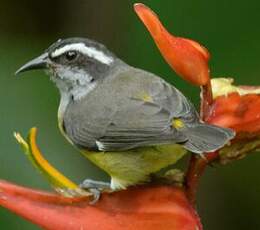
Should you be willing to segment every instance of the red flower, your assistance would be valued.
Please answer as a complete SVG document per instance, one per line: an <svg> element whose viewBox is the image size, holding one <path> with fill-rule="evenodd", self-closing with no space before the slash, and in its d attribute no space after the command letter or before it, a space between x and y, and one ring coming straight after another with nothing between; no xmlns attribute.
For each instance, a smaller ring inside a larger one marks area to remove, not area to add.
<svg viewBox="0 0 260 230"><path fill-rule="evenodd" d="M186 181L185 183L188 197L191 203L195 204L195 196L199 179L203 173L208 163L213 161L223 163L227 163L234 160L239 159L260 148L260 139L259 135L260 131L260 87L245 86L239 87L231 85L232 81L223 78L210 80L208 61L210 57L209 52L197 42L187 39L174 36L169 33L164 27L155 13L145 5L138 3L134 7L137 14L149 31L162 55L175 72L187 81L198 86L202 86L201 99L201 120L213 124L234 129L237 133L236 137L231 144L216 152L205 155L205 159L192 156L188 170L186 174Z"/></svg>
<svg viewBox="0 0 260 230"><path fill-rule="evenodd" d="M217 78L212 80L213 94L214 99L208 110L208 112L205 116L205 121L211 124L214 124L219 126L231 128L236 131L236 138L232 141L231 145L225 147L218 152L218 158L216 158L220 163L225 164L231 161L243 158L248 154L253 152L260 148L260 87L242 86L237 87L232 84L233 80L231 79Z"/></svg>
<svg viewBox="0 0 260 230"><path fill-rule="evenodd" d="M151 34L155 42L162 54L165 59L172 68L182 77L187 81L195 85L206 85L210 80L209 73L208 62L210 55L206 48L202 46L198 43L189 39L174 36L169 33L164 27L159 20L158 16L150 9L146 6L139 3L134 5L134 9L147 28Z"/></svg>
<svg viewBox="0 0 260 230"><path fill-rule="evenodd" d="M202 230L199 218L186 197L185 191L179 187L159 185L155 185L141 186L113 193L103 193L101 199L94 205L90 205L90 198L88 192L80 197L67 197L66 189L68 189L80 192L80 188L54 168L42 155L36 143L36 130L34 127L30 132L27 143L18 133L14 135L35 167L43 173L54 188L63 195L57 195L43 192L21 187L4 181L0 181L0 205L10 210L43 228L53 230L75 230L81 229L84 230L115 230L119 229L130 230L156 230L161 229L168 230Z"/></svg>
<svg viewBox="0 0 260 230"><path fill-rule="evenodd" d="M25 188L2 181L0 181L0 205L12 211L45 229L54 230L123 230L156 230L160 229L167 230L202 230L199 218L196 213L189 204L184 192L179 188L163 186L155 187L144 187L134 188L111 194L103 194L101 199L95 206L89 205L89 201L87 197L77 198L68 198L61 196L42 192Z"/></svg>
<svg viewBox="0 0 260 230"><path fill-rule="evenodd" d="M218 78L210 80L208 62L210 55L206 48L205 48L198 43L189 39L177 37L170 34L164 27L155 13L145 5L139 3L134 6L135 11L149 31L161 53L172 69L188 82L202 87L201 100L201 119L208 123L230 128L235 130L237 134L236 139L232 142L237 145L227 147L220 151L222 161L226 155L231 155L233 160L241 158L241 154L245 154L254 150L260 146L258 142L260 129L260 87L244 86L237 87L232 84L232 79ZM209 161L218 159L218 153L207 155ZM236 144L239 142L246 146L241 153L241 146ZM234 156L235 151L238 155Z"/></svg>
<svg viewBox="0 0 260 230"><path fill-rule="evenodd" d="M260 87L255 87L243 86L237 87L232 85L232 79L223 79L212 79L213 91L214 95L215 93L215 98L210 111L206 119L207 122L217 125L234 129L238 134L243 133L251 133L259 134L260 130Z"/></svg>

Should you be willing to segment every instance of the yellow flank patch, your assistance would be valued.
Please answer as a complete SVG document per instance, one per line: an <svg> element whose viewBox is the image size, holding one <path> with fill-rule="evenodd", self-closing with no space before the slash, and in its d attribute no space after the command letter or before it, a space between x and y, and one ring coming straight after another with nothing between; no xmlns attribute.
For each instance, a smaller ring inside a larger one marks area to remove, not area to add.
<svg viewBox="0 0 260 230"><path fill-rule="evenodd" d="M182 120L177 118L174 118L172 122L172 126L177 129L183 128L185 126Z"/></svg>
<svg viewBox="0 0 260 230"><path fill-rule="evenodd" d="M153 102L153 98L147 93L145 92L140 93L137 97L137 98L142 100L146 102Z"/></svg>

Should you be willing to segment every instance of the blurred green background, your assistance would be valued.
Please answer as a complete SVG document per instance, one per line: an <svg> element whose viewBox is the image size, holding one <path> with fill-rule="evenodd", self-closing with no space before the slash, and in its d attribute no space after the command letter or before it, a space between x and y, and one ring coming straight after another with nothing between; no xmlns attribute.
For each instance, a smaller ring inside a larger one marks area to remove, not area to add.
<svg viewBox="0 0 260 230"><path fill-rule="evenodd" d="M33 57L38 55L50 44L60 38L75 36L89 37L105 44L120 57L131 65L145 69L163 77L183 91L194 103L198 104L199 93L198 89L183 82L168 66L161 57L150 36L135 14L132 8L134 1L126 0L83 0L73 1L69 0L43 1L28 0L24 1L1 0L0 17L0 101L1 106L0 113L0 178L24 185L42 189L50 189L46 181L32 167L13 138L13 132L18 131L25 135L32 126L37 126L39 130L38 142L46 158L65 174L78 183L88 177L96 179L109 179L106 175L84 159L80 154L65 141L58 131L56 114L59 100L59 96L56 89L43 72L30 72L20 77L15 77L14 73L20 66ZM259 59L260 47L259 43L260 39L260 0L254 0L245 1L239 0L200 0L194 1L172 0L143 0L143 2L152 8L159 14L162 21L172 33L199 41L209 49L212 55L211 64L212 76L223 76L234 77L238 84L259 84L260 70ZM231 230L260 229L259 215L260 211L260 181L259 176L260 155L254 154L243 160L235 162L229 165L209 168L204 176L200 187L198 204L205 230ZM0 207L0 229L37 229L39 228L5 210Z"/></svg>

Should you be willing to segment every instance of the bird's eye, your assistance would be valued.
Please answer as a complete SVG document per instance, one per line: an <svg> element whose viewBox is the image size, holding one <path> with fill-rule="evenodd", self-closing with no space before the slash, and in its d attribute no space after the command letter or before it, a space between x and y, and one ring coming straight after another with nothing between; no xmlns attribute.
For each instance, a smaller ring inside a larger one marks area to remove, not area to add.
<svg viewBox="0 0 260 230"><path fill-rule="evenodd" d="M66 54L66 58L69 62L70 61L74 60L77 56L77 52L75 51L68 51Z"/></svg>

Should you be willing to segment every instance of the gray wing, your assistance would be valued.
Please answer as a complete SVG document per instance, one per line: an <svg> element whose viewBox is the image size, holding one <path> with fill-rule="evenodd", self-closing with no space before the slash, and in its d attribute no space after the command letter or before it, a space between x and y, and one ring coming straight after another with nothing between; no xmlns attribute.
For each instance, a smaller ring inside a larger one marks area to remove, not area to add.
<svg viewBox="0 0 260 230"><path fill-rule="evenodd" d="M128 104L128 108L118 111L113 117L113 118L107 127L104 135L96 139L96 143L99 150L105 151L126 150L138 147L149 146L153 145L162 144L181 142L185 141L187 139L183 135L171 126L171 117L168 111L160 107L156 104L148 102L145 102L141 100L129 99Z"/></svg>
<svg viewBox="0 0 260 230"><path fill-rule="evenodd" d="M189 121L197 117L189 115L195 111L193 107L181 93L173 87L161 79L149 73L135 69L131 71L122 73L118 75L110 81L105 82L84 99L77 103L70 105L65 114L64 123L67 133L74 143L84 148L94 148L103 151L118 151L132 149L137 147L141 147L161 144L185 142L188 138L173 127L172 122L173 118L180 117Z"/></svg>

